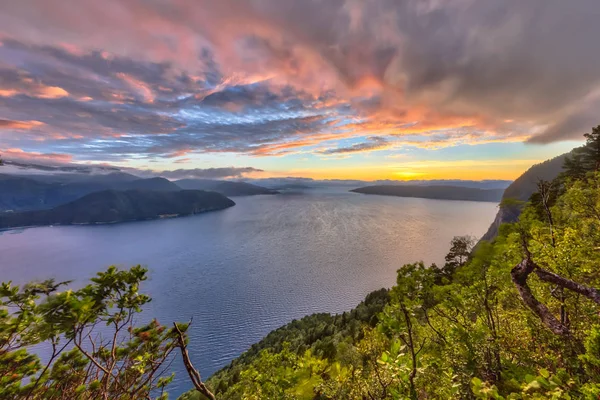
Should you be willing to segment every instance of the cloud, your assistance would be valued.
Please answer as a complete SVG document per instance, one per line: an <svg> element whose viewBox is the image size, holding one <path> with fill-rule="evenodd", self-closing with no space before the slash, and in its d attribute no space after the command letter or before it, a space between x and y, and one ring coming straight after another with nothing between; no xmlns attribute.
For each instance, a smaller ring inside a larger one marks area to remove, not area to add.
<svg viewBox="0 0 600 400"><path fill-rule="evenodd" d="M369 137L368 141L351 145L347 147L333 148L318 151L318 153L326 155L342 154L355 153L368 152L372 151L381 150L391 147L392 144L386 139L381 137Z"/></svg>
<svg viewBox="0 0 600 400"><path fill-rule="evenodd" d="M301 152L349 154L381 148L386 143L434 144L438 147L506 141L548 142L576 138L596 123L600 85L600 52L596 51L596 38L600 36L598 0L567 2L560 0L458 0L446 3L435 0L343 0L321 1L285 0L179 0L168 2L133 0L80 1L73 4L58 0L25 0L6 3L0 16L0 114L5 121L21 121L24 125L0 123L0 146L68 155L79 161L120 161L136 158L172 158L194 153L235 153L253 156L283 156ZM378 137L346 148L331 149L333 141ZM27 123L33 119L43 124L29 129Z"/></svg>
<svg viewBox="0 0 600 400"><path fill-rule="evenodd" d="M264 170L252 167L229 167L184 169L157 171L158 170L131 168L127 167L118 167L107 164L83 164L73 163L71 156L64 154L44 154L33 152L26 152L20 149L0 150L0 154L6 166L0 172L5 173L15 172L19 173L28 172L98 174L103 174L121 171L141 177L151 177L160 176L171 180L186 179L222 179L241 178L248 175L260 175Z"/></svg>
<svg viewBox="0 0 600 400"><path fill-rule="evenodd" d="M221 179L240 178L246 175L264 172L263 170L251 167L223 167L219 168L210 168L202 169L198 168L192 169L180 169L169 171L153 171L151 170L137 171L137 175L160 176L171 180L188 179Z"/></svg>
<svg viewBox="0 0 600 400"><path fill-rule="evenodd" d="M19 164L24 163L30 164L32 162L39 163L43 163L51 165L56 165L68 163L72 161L72 156L67 154L51 153L27 152L17 148L3 149L5 150L0 149L0 154L7 163L15 163Z"/></svg>
<svg viewBox="0 0 600 400"><path fill-rule="evenodd" d="M38 121L33 120L27 121L19 121L0 119L0 129L28 130L45 125Z"/></svg>

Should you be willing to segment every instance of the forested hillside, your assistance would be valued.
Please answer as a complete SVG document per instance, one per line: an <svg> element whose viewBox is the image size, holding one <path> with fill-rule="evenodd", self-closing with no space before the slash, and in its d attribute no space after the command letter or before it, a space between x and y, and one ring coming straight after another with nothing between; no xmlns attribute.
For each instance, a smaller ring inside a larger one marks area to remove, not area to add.
<svg viewBox="0 0 600 400"><path fill-rule="evenodd" d="M371 323L361 323L362 333L359 340L351 334L336 337L332 342L336 347L326 352L316 346L297 346L298 331L281 349L267 346L258 354L246 355L208 380L217 398L228 399L544 399L597 399L600 394L600 293L599 254L600 238L600 151L600 126L588 136L587 147L567 159L565 173L553 181L543 180L536 181L537 193L531 197L518 222L503 226L495 242L480 244L474 254L468 256L470 244L467 238L456 238L443 268L418 263L405 265L399 269L396 285L389 291L390 301ZM314 331L314 325L307 325L302 336L309 337ZM191 391L184 399L202 398Z"/></svg>
<svg viewBox="0 0 600 400"><path fill-rule="evenodd" d="M488 230L481 239L489 241L494 239L498 234L500 226L504 223L512 223L517 221L525 203L533 193L537 191L537 184L539 180L552 180L558 177L563 171L563 166L570 153L567 153L554 158L532 166L509 186L505 190L502 196L502 201L495 219L490 226Z"/></svg>
<svg viewBox="0 0 600 400"><path fill-rule="evenodd" d="M78 199L91 193L109 190L117 190L121 191L130 190L175 191L181 191L180 187L165 178L154 178L142 179L126 174L114 173L109 175L87 176L75 178L74 174L65 176L57 175L34 175L28 176L0 174L0 211L24 211L49 209Z"/></svg>
<svg viewBox="0 0 600 400"><path fill-rule="evenodd" d="M219 210L236 205L232 200L218 193L193 190L165 191L145 190L134 190L122 191L108 190L92 193L72 202L47 210L0 213L0 229L19 227L50 225L99 224L152 219L168 217L191 215L209 211Z"/></svg>

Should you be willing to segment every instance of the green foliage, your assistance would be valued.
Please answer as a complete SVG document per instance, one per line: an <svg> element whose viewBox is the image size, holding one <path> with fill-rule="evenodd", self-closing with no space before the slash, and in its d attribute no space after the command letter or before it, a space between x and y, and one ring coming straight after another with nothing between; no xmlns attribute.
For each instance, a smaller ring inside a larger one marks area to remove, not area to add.
<svg viewBox="0 0 600 400"><path fill-rule="evenodd" d="M584 177L587 171L596 171L600 170L600 124L592 129L592 133L583 134L586 139L586 145L574 150L572 155L565 160L565 174L570 177L580 179Z"/></svg>
<svg viewBox="0 0 600 400"><path fill-rule="evenodd" d="M127 271L112 267L91 279L91 283L80 289L59 291L68 284L48 281L17 287L8 282L0 285L0 399L73 399L77 398L134 399L148 398L151 394L159 398L166 398L165 388L173 377L162 377L166 369L165 363L177 346L176 337L172 329L167 329L155 320L143 326L133 326L133 318L151 298L139 292L139 286L146 278L146 269L136 266ZM52 351L48 360L41 360L29 349L42 343ZM103 324L107 328L99 333L95 327Z"/></svg>
<svg viewBox="0 0 600 400"><path fill-rule="evenodd" d="M468 260L476 240L470 236L455 236L450 243L451 246L449 251L445 258L445 263L442 272L445 277L449 278L452 276L456 269L464 265Z"/></svg>
<svg viewBox="0 0 600 400"><path fill-rule="evenodd" d="M356 351L355 345L364 339L364 328L377 326L378 320L377 316L389 302L390 298L388 290L382 289L371 293L354 309L339 315L322 314L314 314L292 322L285 326L273 331L226 367L210 378L208 382L215 390L217 395L221 394L230 393L229 388L242 385L242 372L246 370L259 359L261 354L278 354L285 351L298 357L303 357L307 354L332 363L340 360L344 363L360 363L360 357Z"/></svg>
<svg viewBox="0 0 600 400"><path fill-rule="evenodd" d="M545 270L589 287L600 287L600 275L596 272L600 261L600 173L595 172L588 158L581 174L565 175L554 181L538 181L538 192L527 202L505 204L523 211L518 222L502 226L494 243L481 242L473 253L469 238L454 238L443 269L418 263L405 265L398 270L397 281L376 316L353 318L353 312L341 316L314 315L275 331L239 359L210 379L222 399L253 399L258 398L297 399L597 399L600 394L600 325L598 304L576 293L538 279L534 273L527 281L531 294L568 328L570 334L563 336L552 333L540 318L526 306L511 278L511 270L524 259L524 240L531 259ZM600 132L598 127L588 138L588 148L593 150ZM592 158L592 151L582 153Z"/></svg>
<svg viewBox="0 0 600 400"><path fill-rule="evenodd" d="M538 181L538 193L530 198L516 223L503 225L494 243L483 242L471 253L472 240L460 236L453 240L443 270L417 262L399 268L395 287L370 294L356 309L340 315L316 314L293 322L273 332L207 381L219 399L412 399L598 399L600 395L600 325L598 300L572 288L582 284L592 293L600 286L600 171L600 126L586 136L588 143L568 160L566 173L554 181ZM48 281L17 288L8 283L0 286L0 398L101 398L138 399L155 395L165 399L164 389L173 376L161 376L162 367L177 344L174 332L155 321L137 328L131 324L132 318L150 299L139 292L139 285L146 277L146 271L138 266L124 272L111 267L82 289L58 292L65 284ZM529 295L567 330L558 334L551 331L539 312L525 301L523 286L512 273L530 262L536 266L525 279ZM27 349L42 342L52 345L51 361L45 365ZM88 343L95 326L101 323L113 329L112 339ZM573 283L569 287L543 278L543 272ZM188 392L180 398L205 400L199 392Z"/></svg>

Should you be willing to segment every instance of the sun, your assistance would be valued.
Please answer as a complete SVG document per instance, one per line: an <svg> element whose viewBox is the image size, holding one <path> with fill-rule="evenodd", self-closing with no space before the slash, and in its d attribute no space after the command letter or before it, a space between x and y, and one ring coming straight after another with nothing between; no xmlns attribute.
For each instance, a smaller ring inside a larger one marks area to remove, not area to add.
<svg viewBox="0 0 600 400"><path fill-rule="evenodd" d="M414 179L421 177L426 174L422 172L412 171L397 171L399 172L394 172L394 176L395 176L399 179L407 180Z"/></svg>

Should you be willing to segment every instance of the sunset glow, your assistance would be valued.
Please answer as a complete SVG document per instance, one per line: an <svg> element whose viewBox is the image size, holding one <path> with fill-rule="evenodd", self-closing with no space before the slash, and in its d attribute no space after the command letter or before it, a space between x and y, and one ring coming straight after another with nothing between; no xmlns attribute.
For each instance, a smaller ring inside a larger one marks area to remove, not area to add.
<svg viewBox="0 0 600 400"><path fill-rule="evenodd" d="M560 1L545 13L537 13L540 1L524 2L464 1L449 3L433 1L384 1L205 0L147 1L143 0L66 2L58 0L8 1L0 15L0 154L16 160L51 159L57 162L108 164L154 171L235 167L255 171L222 178L300 176L321 179L514 179L532 164L563 153L580 143L580 136L596 123L600 94L600 57L589 39L595 32L569 28L573 25L598 30L594 13L581 12ZM533 28L529 15L537 15ZM535 40L536 52L527 47ZM490 47L499 55L491 58Z"/></svg>

